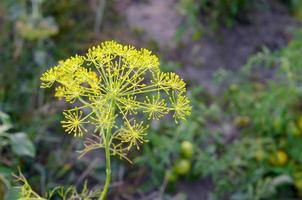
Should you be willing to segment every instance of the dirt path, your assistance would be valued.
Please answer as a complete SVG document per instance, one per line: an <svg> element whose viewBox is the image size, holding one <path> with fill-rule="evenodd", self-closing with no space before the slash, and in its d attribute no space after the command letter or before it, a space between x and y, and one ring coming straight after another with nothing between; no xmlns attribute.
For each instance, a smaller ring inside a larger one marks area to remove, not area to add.
<svg viewBox="0 0 302 200"><path fill-rule="evenodd" d="M137 3L131 4L128 8L125 13L130 26L132 29L136 29L143 30L145 35L150 39L156 41L158 45L162 48L170 47L175 47L174 37L178 26L180 24L181 18L176 8L177 4L175 0L152 0L146 3Z"/></svg>

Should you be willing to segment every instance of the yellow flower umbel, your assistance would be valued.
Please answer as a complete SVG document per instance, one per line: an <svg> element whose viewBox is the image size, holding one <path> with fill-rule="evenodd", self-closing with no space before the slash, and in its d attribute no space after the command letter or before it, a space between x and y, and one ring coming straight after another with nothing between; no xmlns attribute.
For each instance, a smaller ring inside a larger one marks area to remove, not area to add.
<svg viewBox="0 0 302 200"><path fill-rule="evenodd" d="M157 120L170 113L174 117L176 122L185 119L191 112L190 100L185 96L186 90L184 81L175 73L165 73L160 71L158 58L149 51L145 49L137 50L131 46L124 46L113 41L108 41L90 49L85 56L76 56L60 62L58 65L50 69L43 74L41 78L43 88L47 88L53 86L56 82L55 96L63 99L78 106L64 112L65 119L61 122L67 133L71 133L75 136L82 136L88 131L99 134L99 139L97 143L90 140L85 147L86 149L105 148L107 169L107 177L105 186L100 199L104 199L107 192L110 180L110 156L117 154L125 158L125 152L130 150L134 146L138 148L139 144L145 142L144 136L148 127L147 121L153 119ZM147 115L145 120L140 116Z"/></svg>

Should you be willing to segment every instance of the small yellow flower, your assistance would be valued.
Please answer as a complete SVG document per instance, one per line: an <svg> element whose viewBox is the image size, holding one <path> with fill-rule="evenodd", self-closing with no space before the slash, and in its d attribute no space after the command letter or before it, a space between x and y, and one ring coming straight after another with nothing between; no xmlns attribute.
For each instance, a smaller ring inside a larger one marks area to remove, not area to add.
<svg viewBox="0 0 302 200"><path fill-rule="evenodd" d="M94 111L97 113L96 116L92 116L90 117L91 121L90 120L91 124L95 126L95 128L94 132L104 132L104 130L108 129L113 127L115 122L115 117L117 116L112 116L110 113L110 112L109 108L102 108L103 110L107 109L108 110L107 112L101 111Z"/></svg>
<svg viewBox="0 0 302 200"><path fill-rule="evenodd" d="M166 77L166 81L165 85L178 92L182 93L186 92L186 88L185 87L186 85L184 81L176 74L172 72L168 73Z"/></svg>
<svg viewBox="0 0 302 200"><path fill-rule="evenodd" d="M152 96L152 99L150 99L147 95L145 101L146 107L144 111L143 112L148 114L148 119L157 119L157 120L164 116L164 115L168 113L168 111L166 107L167 103L159 96L161 95L156 95L158 96Z"/></svg>
<svg viewBox="0 0 302 200"><path fill-rule="evenodd" d="M80 97L82 93L81 86L71 85L69 86L58 86L55 91L55 96L59 98L59 99L63 98L67 99L65 100L71 103L74 103L76 99Z"/></svg>
<svg viewBox="0 0 302 200"><path fill-rule="evenodd" d="M191 108L189 99L185 96L179 94L177 97L174 95L173 94L170 100L174 109L174 115L173 115L176 121L176 123L178 119L185 120L187 116L189 116L191 113Z"/></svg>
<svg viewBox="0 0 302 200"><path fill-rule="evenodd" d="M165 89L165 84L167 84L166 80L167 74L168 73L161 72L153 74L153 80L151 80L151 83L155 85L159 88L161 88Z"/></svg>
<svg viewBox="0 0 302 200"><path fill-rule="evenodd" d="M138 114L138 110L140 107L138 101L137 101L135 96L126 96L128 97L124 97L120 99L121 104L121 108L124 110L126 115L131 115Z"/></svg>
<svg viewBox="0 0 302 200"><path fill-rule="evenodd" d="M52 68L47 71L43 74L41 78L42 82L41 86L42 88L46 88L50 87L54 84L57 79L59 75L56 68L58 67L53 67L55 68Z"/></svg>
<svg viewBox="0 0 302 200"><path fill-rule="evenodd" d="M87 132L87 131L84 126L85 122L84 123L84 118L82 118L83 114L83 112L76 109L77 110L73 111L68 110L62 113L64 114L65 120L61 121L63 129L64 127L65 129L65 131L69 134L73 133L75 137L76 136L83 136L84 133Z"/></svg>
<svg viewBox="0 0 302 200"><path fill-rule="evenodd" d="M59 62L58 65L46 71L41 78L42 83L41 87L46 88L56 86L55 96L64 99L71 104L75 103L78 107L64 112L65 120L61 122L67 133L72 133L76 136L81 136L87 131L83 125L89 124L92 129L98 132L102 142L110 140L111 152L116 153L116 149L121 147L118 143L127 144L129 148L133 146L137 146L145 141L143 137L148 126L144 125L148 120L155 119L159 119L169 114L175 118L175 121L184 120L191 112L190 100L185 96L186 88L185 82L175 73L165 73L160 71L158 58L149 51L145 49L138 50L131 46L123 45L113 41L102 42L99 46L90 48L85 56L76 56ZM142 120L141 115L146 115L148 119ZM114 133L108 135L107 132L112 129ZM139 124L135 121L141 121Z"/></svg>
<svg viewBox="0 0 302 200"><path fill-rule="evenodd" d="M127 149L129 149L133 146L136 146L137 149L139 149L139 145L143 143L148 141L143 137L148 134L145 132L148 127L149 126L143 126L143 122L139 123L138 123L134 120L132 124L128 123L125 124L125 127L121 128L118 132L118 136L115 138L120 140L124 143L128 143L128 145Z"/></svg>

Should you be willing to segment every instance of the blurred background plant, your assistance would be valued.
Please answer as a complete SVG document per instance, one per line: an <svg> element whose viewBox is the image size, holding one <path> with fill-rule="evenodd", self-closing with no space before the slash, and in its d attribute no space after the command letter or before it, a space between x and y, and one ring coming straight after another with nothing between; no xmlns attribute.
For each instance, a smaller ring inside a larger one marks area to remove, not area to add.
<svg viewBox="0 0 302 200"><path fill-rule="evenodd" d="M254 1L240 0L217 0L213 1L207 0L201 0L200 2L199 0L200 6L201 14L205 16L211 24L212 23L217 23L217 25L225 25L228 27L233 26L235 22L239 22L243 23L248 21L248 15L252 8L253 3L255 3Z"/></svg>
<svg viewBox="0 0 302 200"><path fill-rule="evenodd" d="M8 183L12 180L11 173L15 173L19 165L26 175L37 174L31 177L30 181L35 183L33 187L42 193L57 185L59 181L73 166L71 153L73 145L66 145L60 149L56 148L51 152L48 147L53 146L62 146L58 143L62 140L61 129L56 128L60 116L55 114L57 109L61 107L65 103L52 101L48 104L44 104L45 100L51 98L39 88L39 76L45 69L54 64L57 59L70 55L70 52L79 52L79 50L86 46L86 42L90 40L94 37L95 33L88 30L90 36L83 31L81 26L87 26L90 24L92 30L95 16L90 15L91 10L88 4L80 5L80 1L72 1L74 2L62 1L58 2L54 1L32 0L33 1L21 0L16 1L0 1L1 16L0 51L1 68L0 66L0 108L10 116L14 125L13 130L21 130L25 132L10 136L10 140L6 137L2 144L11 144L13 152L18 145L25 154L30 150L24 151L24 148L31 148L33 141L39 154L35 155L31 150L30 154L23 158L21 163L19 156L11 156L6 148L4 154L9 156L8 158L1 156L2 166ZM85 19L80 23L81 27L75 24L76 16ZM68 175L68 179L78 181L82 179L74 175ZM7 128L11 128L11 125L4 123L3 132ZM90 166L93 167L96 163L89 160ZM87 164L79 165L85 169L88 163L85 161L83 162ZM62 156L63 152L68 154ZM67 39L69 43L64 43ZM8 164L4 161L8 159ZM85 37L81 36L85 33ZM42 164L46 162L50 164Z"/></svg>
<svg viewBox="0 0 302 200"><path fill-rule="evenodd" d="M231 27L237 23L247 23L249 19L249 12L251 12L256 1L240 0L184 0L179 1L179 8L184 17L184 21L178 29L177 35L177 39L188 29L193 29L191 35L192 41L198 41L202 36L203 31L207 31L202 29L203 25L209 26L213 29L216 29L222 26Z"/></svg>
<svg viewBox="0 0 302 200"><path fill-rule="evenodd" d="M222 167L216 171L214 170L211 174L215 181L217 174L224 173L224 178L218 177L216 180L216 186L217 194L228 195L230 199L251 199L256 194L261 195L255 199L267 198L274 199L295 198L297 194L299 195L301 190L299 173L301 164L300 152L301 150L301 129L300 125L301 115L301 96L300 77L301 63L298 55L301 51L302 47L300 31L298 31L294 40L286 47L280 51L273 53L266 49L252 57L242 69L233 79L235 81L229 85L224 94L221 104L233 119L233 124L241 134L235 140L227 146L220 158L210 165ZM214 163L221 159L222 164ZM261 186L258 184L266 184Z"/></svg>
<svg viewBox="0 0 302 200"><path fill-rule="evenodd" d="M293 12L294 16L295 16L299 19L301 20L302 18L302 2L298 0L281 0L289 9L292 14Z"/></svg>
<svg viewBox="0 0 302 200"><path fill-rule="evenodd" d="M11 184L11 174L13 171L12 167L17 166L22 162L22 158L27 157L32 158L35 156L36 152L35 148L32 142L28 137L26 133L20 132L13 132L14 127L8 115L0 111L0 153L1 157L0 162L1 162L0 169L0 196L6 199L16 199L15 190Z"/></svg>

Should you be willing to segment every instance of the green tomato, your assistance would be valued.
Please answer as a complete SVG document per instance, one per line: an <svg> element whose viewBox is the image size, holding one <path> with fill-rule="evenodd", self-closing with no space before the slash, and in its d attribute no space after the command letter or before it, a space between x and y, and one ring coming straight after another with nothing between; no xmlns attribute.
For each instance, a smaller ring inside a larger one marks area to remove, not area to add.
<svg viewBox="0 0 302 200"><path fill-rule="evenodd" d="M176 173L172 170L171 171L170 169L166 171L165 175L166 179L168 182L169 183L175 183L177 181L178 177Z"/></svg>
<svg viewBox="0 0 302 200"><path fill-rule="evenodd" d="M177 174L182 176L188 174L191 168L191 164L189 160L185 159L181 159L179 160L175 163L174 170L176 173Z"/></svg>
<svg viewBox="0 0 302 200"><path fill-rule="evenodd" d="M238 116L234 119L233 124L240 128L248 126L250 123L250 118L247 116Z"/></svg>
<svg viewBox="0 0 302 200"><path fill-rule="evenodd" d="M191 142L187 141L183 141L181 144L180 148L180 152L183 157L186 158L191 159L193 155L194 151L193 144Z"/></svg>
<svg viewBox="0 0 302 200"><path fill-rule="evenodd" d="M287 153L286 152L282 150L279 150L270 156L270 160L271 164L275 165L276 166L283 166L287 163L289 158L288 157Z"/></svg>

